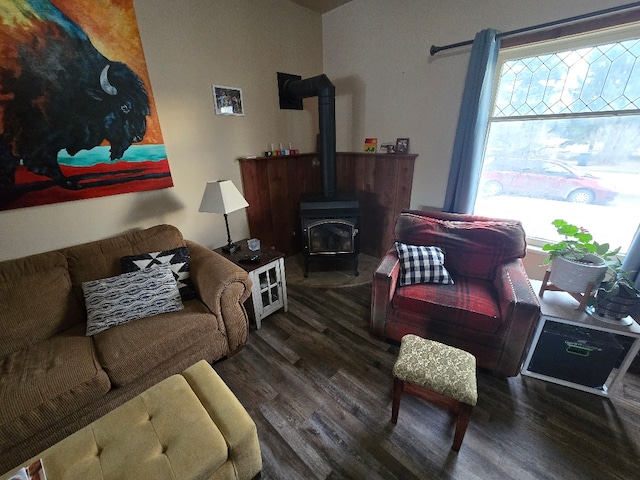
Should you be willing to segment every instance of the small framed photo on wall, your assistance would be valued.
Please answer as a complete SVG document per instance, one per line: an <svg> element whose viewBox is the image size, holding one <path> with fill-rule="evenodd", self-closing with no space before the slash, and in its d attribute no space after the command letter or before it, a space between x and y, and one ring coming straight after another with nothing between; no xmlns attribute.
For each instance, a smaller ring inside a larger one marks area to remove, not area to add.
<svg viewBox="0 0 640 480"><path fill-rule="evenodd" d="M409 151L409 138L397 138L396 142L395 153L398 154L407 154Z"/></svg>
<svg viewBox="0 0 640 480"><path fill-rule="evenodd" d="M216 115L227 115L244 116L244 109L241 88L213 85L212 87L214 99L215 111Z"/></svg>

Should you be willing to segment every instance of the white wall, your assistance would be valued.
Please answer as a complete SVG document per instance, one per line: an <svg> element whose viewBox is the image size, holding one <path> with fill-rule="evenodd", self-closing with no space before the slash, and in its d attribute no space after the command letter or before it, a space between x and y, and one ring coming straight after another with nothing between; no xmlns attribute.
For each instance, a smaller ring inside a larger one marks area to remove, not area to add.
<svg viewBox="0 0 640 480"><path fill-rule="evenodd" d="M314 151L317 126L316 99L305 100L305 111L278 110L276 71L310 77L325 72L337 87L338 150L361 150L365 136L378 137L380 142L410 136L410 151L418 153L411 205L442 207L469 48L429 56L429 46L471 39L478 30L489 27L504 31L627 3L623 0L355 0L323 16L284 0L133 0L175 187L168 189L0 212L0 260L93 240L164 222L177 225L187 237L213 247L226 243L223 217L197 212L205 181L228 178L241 187L238 156L259 154L269 143L292 142L302 151ZM243 88L245 117L214 116L211 83ZM230 213L231 236L237 240L249 234L244 211Z"/></svg>
<svg viewBox="0 0 640 480"><path fill-rule="evenodd" d="M237 157L247 155L259 155L270 143L291 142L302 151L314 151L317 126L317 101L305 101L305 111L279 110L276 72L280 71L308 77L322 73L322 28L320 15L285 0L134 0L135 9L174 183L174 188L0 212L0 260L12 258L115 235L130 230L162 223L171 223L179 227L186 237L216 247L227 242L223 216L197 212L206 180L230 179L241 189L241 179ZM215 116L211 88L213 83L242 88L245 108L245 117ZM237 240L249 235L245 211L229 214L232 237Z"/></svg>
<svg viewBox="0 0 640 480"><path fill-rule="evenodd" d="M410 152L419 154L416 165L411 200L411 208L439 207L443 205L459 108L466 73L470 46L442 52L433 57L428 53L432 44L443 45L472 39L478 31L487 28L508 31L630 3L626 0L388 0L355 0L323 16L324 71L336 83L337 140L338 150L352 150L361 151L365 137L377 137L379 143L393 141L399 137L410 137Z"/></svg>

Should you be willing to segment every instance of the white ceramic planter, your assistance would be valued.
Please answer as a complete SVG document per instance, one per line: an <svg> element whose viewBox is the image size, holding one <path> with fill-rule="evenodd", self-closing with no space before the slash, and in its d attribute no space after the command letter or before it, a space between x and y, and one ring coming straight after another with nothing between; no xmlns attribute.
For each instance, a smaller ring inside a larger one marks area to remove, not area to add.
<svg viewBox="0 0 640 480"><path fill-rule="evenodd" d="M588 255L584 258L593 263L584 263L578 262L561 257L557 257L552 260L549 281L557 287L565 291L573 293L584 293L589 283L593 283L593 290L597 289L604 277L607 271L607 267L602 258L595 255Z"/></svg>

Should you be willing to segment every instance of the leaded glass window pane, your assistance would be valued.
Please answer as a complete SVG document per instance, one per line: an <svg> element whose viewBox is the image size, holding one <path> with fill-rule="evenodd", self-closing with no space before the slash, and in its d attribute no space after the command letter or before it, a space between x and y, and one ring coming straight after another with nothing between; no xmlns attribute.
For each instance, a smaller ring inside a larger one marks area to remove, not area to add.
<svg viewBox="0 0 640 480"><path fill-rule="evenodd" d="M500 52L492 112L489 122L483 165L474 212L484 216L521 219L531 245L542 244L557 237L551 222L559 217L589 229L600 243L607 242L626 251L640 223L640 34L640 25L632 25L608 31L532 45Z"/></svg>

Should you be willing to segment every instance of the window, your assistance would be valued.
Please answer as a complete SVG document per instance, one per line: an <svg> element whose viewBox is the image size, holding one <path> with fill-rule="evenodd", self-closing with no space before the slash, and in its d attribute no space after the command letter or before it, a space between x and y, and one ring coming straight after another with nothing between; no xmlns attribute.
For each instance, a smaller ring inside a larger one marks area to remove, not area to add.
<svg viewBox="0 0 640 480"><path fill-rule="evenodd" d="M552 221L559 217L589 229L596 240L627 249L638 227L640 216L640 26L636 24L593 34L503 50L499 56L493 104L484 156L483 166L474 213L479 215L521 219L532 244L557 237Z"/></svg>

